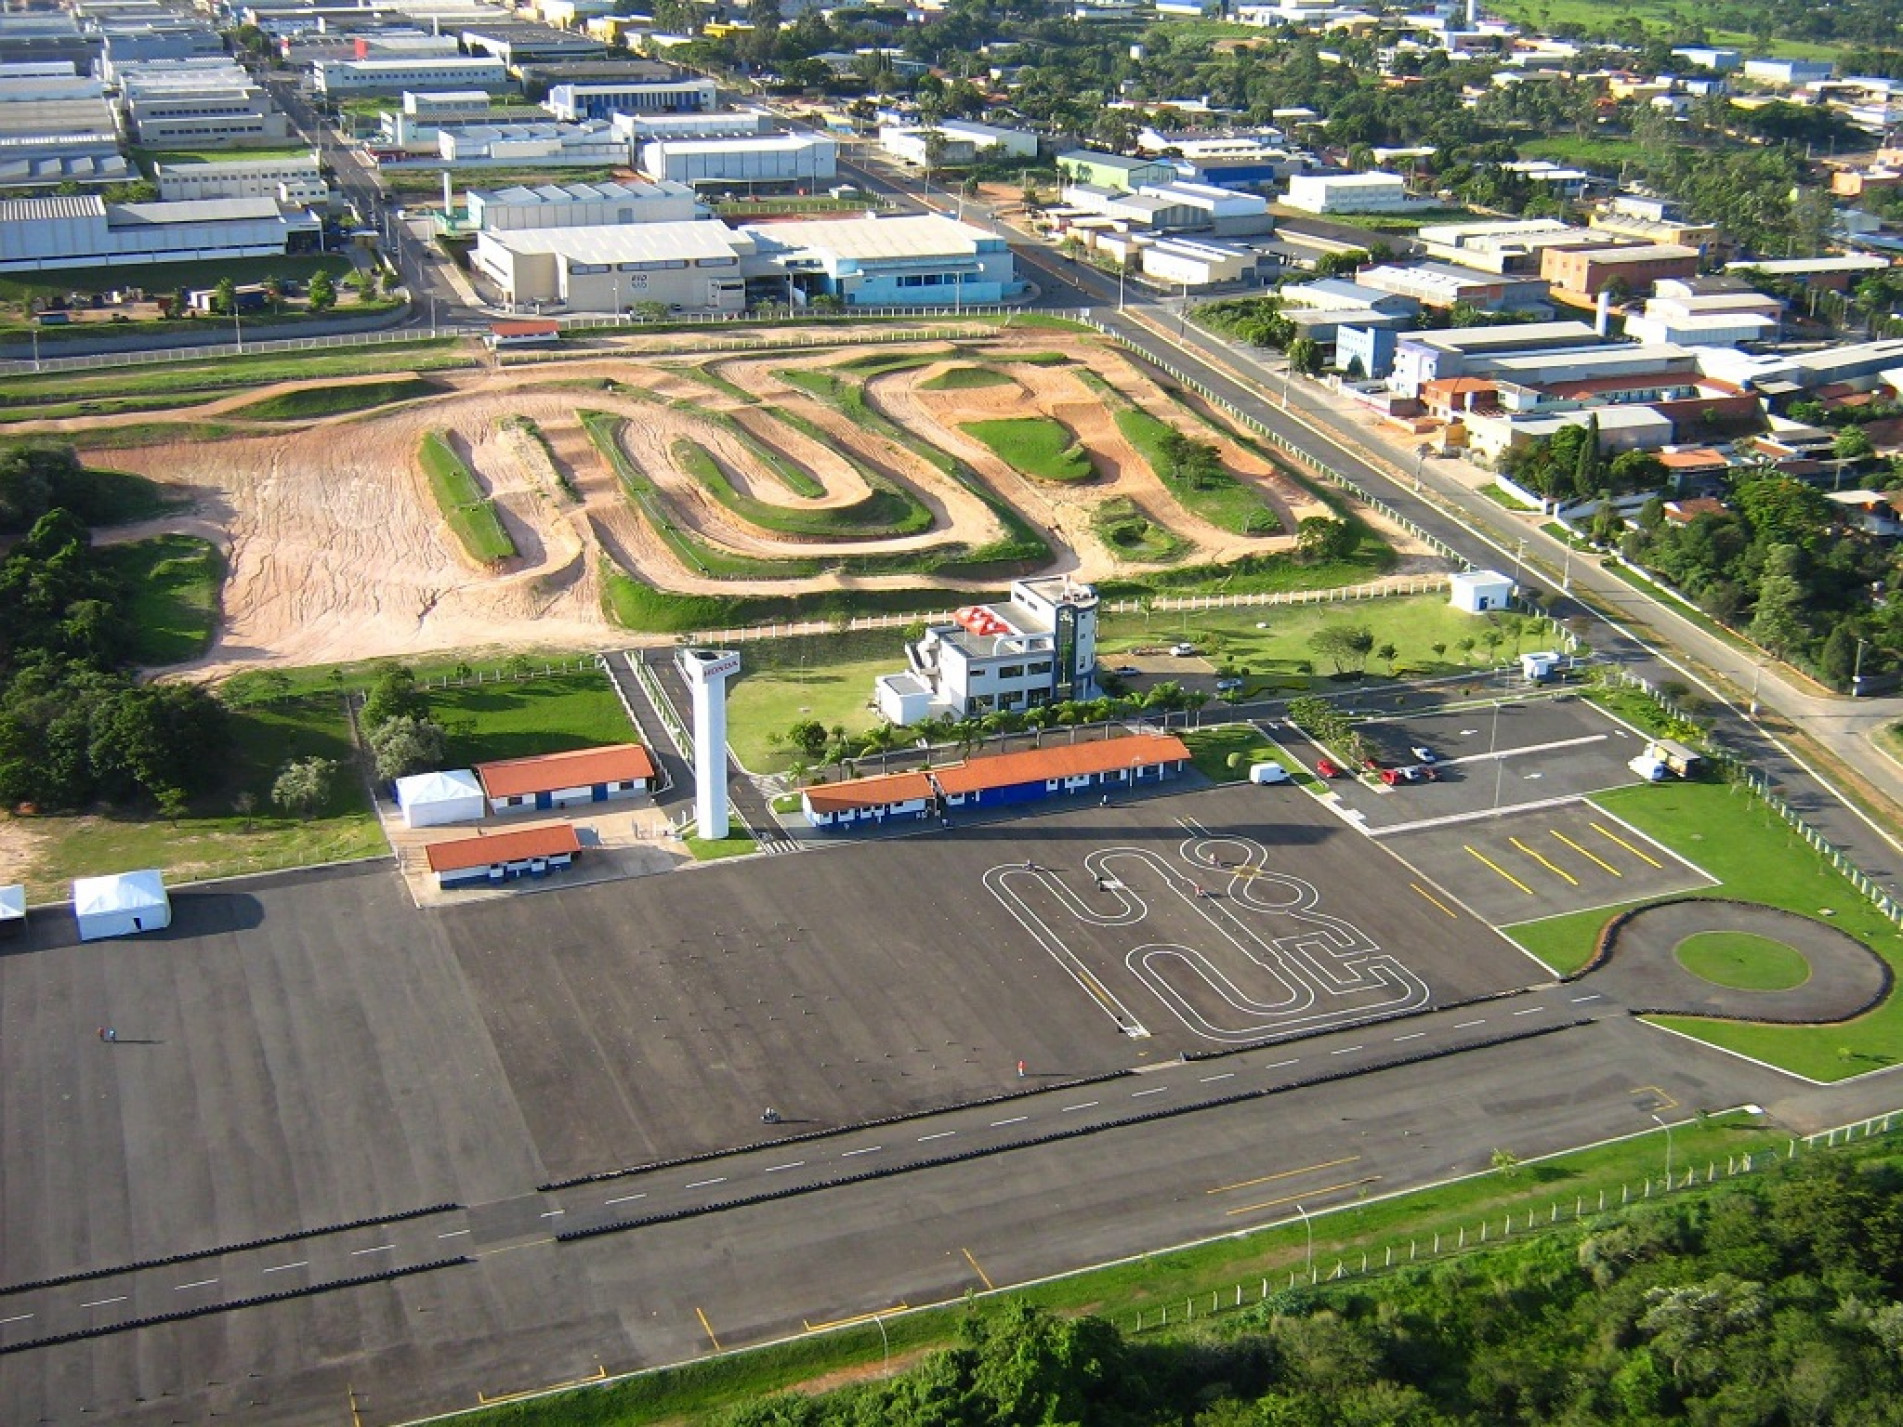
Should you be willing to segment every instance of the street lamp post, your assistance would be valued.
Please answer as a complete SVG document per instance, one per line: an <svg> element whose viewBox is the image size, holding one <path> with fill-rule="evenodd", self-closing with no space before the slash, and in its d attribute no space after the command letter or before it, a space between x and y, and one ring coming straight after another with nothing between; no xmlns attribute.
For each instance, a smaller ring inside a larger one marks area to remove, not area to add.
<svg viewBox="0 0 1903 1427"><path fill-rule="evenodd" d="M1564 594L1570 595L1570 562L1573 549L1571 536L1569 532L1566 536L1562 580L1562 590Z"/></svg>
<svg viewBox="0 0 1903 1427"><path fill-rule="evenodd" d="M1672 1126L1655 1113L1650 1116L1664 1131L1666 1136L1666 1181L1668 1190L1672 1187L1673 1179L1673 1151Z"/></svg>
<svg viewBox="0 0 1903 1427"><path fill-rule="evenodd" d="M1755 665L1753 682L1749 701L1748 716L1754 719L1758 716L1760 710L1759 699L1759 688L1765 662L1761 660Z"/></svg>
<svg viewBox="0 0 1903 1427"><path fill-rule="evenodd" d="M1525 538L1521 537L1517 542L1515 559L1514 580L1514 596L1518 599L1523 579L1523 563Z"/></svg>
<svg viewBox="0 0 1903 1427"><path fill-rule="evenodd" d="M1862 680L1861 671L1861 664L1863 652L1866 641L1863 636L1856 636L1856 650L1853 671L1851 696L1855 698L1860 697Z"/></svg>
<svg viewBox="0 0 1903 1427"><path fill-rule="evenodd" d="M1306 1234L1305 1270L1312 1284L1314 1280L1313 1255L1313 1239L1312 1220L1302 1204L1298 1202L1295 1206L1304 1223Z"/></svg>
<svg viewBox="0 0 1903 1427"><path fill-rule="evenodd" d="M1414 473L1413 484L1414 494L1420 495L1422 487L1422 471L1425 460L1432 448L1427 443L1422 443L1417 448L1417 459Z"/></svg>
<svg viewBox="0 0 1903 1427"><path fill-rule="evenodd" d="M1118 273L1118 298L1117 309L1121 314L1125 309L1125 293L1127 269L1127 261L1120 259Z"/></svg>
<svg viewBox="0 0 1903 1427"><path fill-rule="evenodd" d="M1493 758L1496 768L1496 779L1493 802L1493 808L1497 811L1501 803L1503 792L1504 758L1497 753L1497 740L1500 711L1500 703L1497 697L1494 704L1488 755Z"/></svg>
<svg viewBox="0 0 1903 1427"><path fill-rule="evenodd" d="M1179 341L1186 337L1186 331L1189 297L1189 282L1187 278L1183 281L1183 291L1179 321Z"/></svg>
<svg viewBox="0 0 1903 1427"><path fill-rule="evenodd" d="M234 328L236 351L238 355L243 355L241 319L237 297L234 293L232 313L234 324Z"/></svg>

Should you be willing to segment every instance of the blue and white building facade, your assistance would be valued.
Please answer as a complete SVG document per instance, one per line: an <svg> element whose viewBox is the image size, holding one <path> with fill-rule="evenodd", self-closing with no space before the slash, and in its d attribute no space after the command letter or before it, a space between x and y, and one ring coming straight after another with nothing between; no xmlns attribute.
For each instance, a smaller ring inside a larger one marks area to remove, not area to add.
<svg viewBox="0 0 1903 1427"><path fill-rule="evenodd" d="M823 295L839 297L849 306L950 306L995 304L1020 295L1014 259L1004 238L940 215L759 225L742 230L753 238L759 255L787 274L796 301Z"/></svg>

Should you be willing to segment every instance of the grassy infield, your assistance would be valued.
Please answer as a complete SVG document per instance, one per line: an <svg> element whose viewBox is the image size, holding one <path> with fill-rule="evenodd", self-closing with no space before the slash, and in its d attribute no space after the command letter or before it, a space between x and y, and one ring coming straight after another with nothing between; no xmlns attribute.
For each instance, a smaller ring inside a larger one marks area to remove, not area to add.
<svg viewBox="0 0 1903 1427"><path fill-rule="evenodd" d="M493 500L486 496L472 472L453 450L442 433L430 432L424 436L419 449L419 459L433 494L449 526L471 558L485 565L514 557L516 548L502 525Z"/></svg>

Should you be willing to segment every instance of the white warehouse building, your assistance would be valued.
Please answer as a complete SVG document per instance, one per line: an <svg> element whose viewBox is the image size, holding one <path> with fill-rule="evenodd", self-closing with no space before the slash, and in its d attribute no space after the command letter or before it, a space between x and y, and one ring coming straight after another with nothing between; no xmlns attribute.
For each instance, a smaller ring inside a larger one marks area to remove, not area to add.
<svg viewBox="0 0 1903 1427"><path fill-rule="evenodd" d="M657 302L678 310L740 312L746 306L742 259L754 253L753 239L718 222L687 221L626 225L547 228L480 232L472 258L475 267L499 288L507 302L563 305L579 311L621 312L637 304Z"/></svg>
<svg viewBox="0 0 1903 1427"><path fill-rule="evenodd" d="M1384 173L1360 173L1292 176L1288 181L1287 205L1313 214L1383 212L1404 209L1408 202L1404 180L1400 176Z"/></svg>
<svg viewBox="0 0 1903 1427"><path fill-rule="evenodd" d="M638 169L650 179L672 181L694 185L815 185L831 183L836 177L837 142L829 137L806 133L788 133L724 139L653 141L640 145Z"/></svg>
<svg viewBox="0 0 1903 1427"><path fill-rule="evenodd" d="M313 249L322 230L319 220L305 211L283 209L272 199L253 198L109 205L96 195L0 200L0 271L26 271L283 255L305 241Z"/></svg>
<svg viewBox="0 0 1903 1427"><path fill-rule="evenodd" d="M496 58L440 57L316 61L313 66L314 86L318 93L333 98L361 95L393 95L412 90L468 89L503 90L512 87L504 63Z"/></svg>
<svg viewBox="0 0 1903 1427"><path fill-rule="evenodd" d="M448 164L463 166L484 164L530 167L556 166L601 167L626 163L628 147L613 136L610 126L597 120L581 124L549 122L514 124L491 124L444 127L438 130L439 157Z"/></svg>
<svg viewBox="0 0 1903 1427"><path fill-rule="evenodd" d="M632 145L671 139L711 139L753 136L773 131L771 117L755 109L711 112L615 114L609 119L616 137Z"/></svg>
<svg viewBox="0 0 1903 1427"><path fill-rule="evenodd" d="M163 162L155 165L155 176L161 200L169 202L232 198L270 198L283 204L327 204L331 195L317 153L213 162Z"/></svg>
<svg viewBox="0 0 1903 1427"><path fill-rule="evenodd" d="M692 221L711 217L711 212L686 185L666 182L657 184L605 182L598 184L570 184L469 191L466 196L471 227L487 232Z"/></svg>

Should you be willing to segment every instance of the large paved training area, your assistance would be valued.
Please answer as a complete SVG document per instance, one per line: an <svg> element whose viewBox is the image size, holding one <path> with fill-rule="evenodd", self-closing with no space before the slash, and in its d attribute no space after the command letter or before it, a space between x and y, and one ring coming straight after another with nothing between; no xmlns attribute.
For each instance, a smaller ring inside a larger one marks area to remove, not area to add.
<svg viewBox="0 0 1903 1427"><path fill-rule="evenodd" d="M1410 1113L1463 1128L1370 1155L1370 1175L1398 1180L1451 1170L1518 1115L1530 1149L1623 1125L1626 1080L1722 1103L1708 1066L1589 1074L1596 1037L1646 1035L1615 1021L1562 1030L1608 1006L1584 987L1464 1004L1551 980L1424 870L1297 789L1243 785L857 846L417 913L387 863L181 892L167 934L77 946L58 915L37 916L28 946L0 960L0 1229L6 1286L85 1273L85 1279L0 1294L0 1347L288 1293L298 1297L0 1356L0 1421L305 1420L357 1406L378 1423L609 1366L616 1371L763 1338L916 1294L956 1295L988 1246L998 1283L1227 1226L1228 1205L1169 1207L1180 1165L1312 1120L1316 1140L1278 1138L1273 1156L1324 1162L1347 1103L1372 1124ZM551 1232L758 1193L754 1187L932 1161L937 1148L991 1150L1085 1124L1101 1137L561 1246ZM1392 1062L1431 1047L1473 1050L1429 1066L1119 1130L1145 1112ZM784 1138L793 1142L648 1175L586 1176ZM985 1224L981 1210L1016 1194L1065 1211ZM1086 1189L1074 1165L1102 1162L1115 1144L1120 1166ZM1543 1068L1571 1056L1580 1067L1536 1091ZM219 1250L133 1272L120 1265Z"/></svg>

